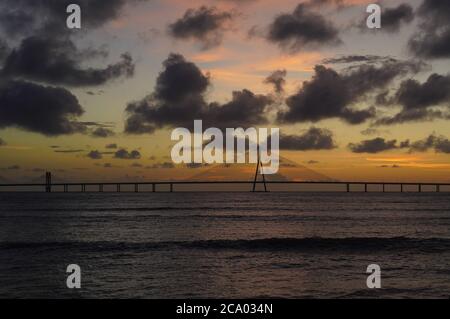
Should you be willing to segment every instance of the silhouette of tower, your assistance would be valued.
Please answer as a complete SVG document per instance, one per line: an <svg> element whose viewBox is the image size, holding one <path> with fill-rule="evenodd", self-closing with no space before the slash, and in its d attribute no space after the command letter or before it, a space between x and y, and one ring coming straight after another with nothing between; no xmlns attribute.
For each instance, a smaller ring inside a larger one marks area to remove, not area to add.
<svg viewBox="0 0 450 319"><path fill-rule="evenodd" d="M260 160L260 157L259 146L258 144L257 151L258 157L256 169L253 186L253 192L256 192L256 187L257 183L258 173L261 171L264 187L264 192L267 192L267 187L264 172L262 164Z"/></svg>

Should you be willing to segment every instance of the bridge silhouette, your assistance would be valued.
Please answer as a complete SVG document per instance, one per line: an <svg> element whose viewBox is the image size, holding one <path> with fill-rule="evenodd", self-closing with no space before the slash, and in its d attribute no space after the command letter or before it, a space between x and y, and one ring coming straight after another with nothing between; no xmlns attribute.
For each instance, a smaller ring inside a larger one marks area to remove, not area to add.
<svg viewBox="0 0 450 319"><path fill-rule="evenodd" d="M105 188L112 189L107 192L122 192L126 186L136 193L143 192L143 186L151 186L151 192L162 192L161 188L165 186L164 192L173 192L177 191L176 187L180 186L219 185L249 185L248 191L257 192L257 185L263 186L263 192L270 192L269 185L326 185L339 187L335 191L349 192L388 192L388 187L390 192L415 192L420 193L425 191L430 192L450 192L450 183L433 183L411 182L376 182L354 181L267 181L262 174L262 181L257 181L258 173L258 168L254 180L244 181L190 181L186 180L180 181L160 181L138 182L77 182L73 183L65 182L52 183L52 176L51 172L46 172L45 177L45 183L30 183L0 184L0 191L11 189L18 190L16 189L36 188L48 193L55 192L53 191L66 193L73 192L105 192ZM354 186L359 186L358 190L354 190ZM377 186L377 191L373 190L373 186ZM372 185L372 189L368 188Z"/></svg>

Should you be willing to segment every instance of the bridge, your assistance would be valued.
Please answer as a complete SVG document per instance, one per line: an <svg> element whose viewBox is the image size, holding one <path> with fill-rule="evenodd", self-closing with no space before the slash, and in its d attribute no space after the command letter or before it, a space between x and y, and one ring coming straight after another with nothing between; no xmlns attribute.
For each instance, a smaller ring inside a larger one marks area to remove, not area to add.
<svg viewBox="0 0 450 319"><path fill-rule="evenodd" d="M53 183L51 173L47 172L45 176L45 183L0 184L0 191L18 191L31 188L40 190L50 193L54 191L67 193L72 192L120 192L127 188L127 192L133 192L137 193L142 192L175 192L182 186L187 186L191 187L203 185L203 186L216 185L249 185L249 191L256 192L257 185L264 185L264 192L270 191L270 185L319 185L334 186L335 191L349 192L387 192L389 187L389 192L416 192L420 193L425 191L430 192L450 192L450 183L392 182L331 181L268 181L264 179L261 181L254 180L250 181L176 181L142 182L117 182Z"/></svg>

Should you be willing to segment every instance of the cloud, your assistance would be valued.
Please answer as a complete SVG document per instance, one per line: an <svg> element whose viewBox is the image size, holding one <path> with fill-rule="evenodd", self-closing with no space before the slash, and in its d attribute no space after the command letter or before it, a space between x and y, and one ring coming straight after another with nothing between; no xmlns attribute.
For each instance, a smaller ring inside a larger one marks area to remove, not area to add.
<svg viewBox="0 0 450 319"><path fill-rule="evenodd" d="M89 86L102 85L113 79L121 77L131 77L134 73L134 66L132 58L128 53L121 56L121 61L110 65L103 69L85 68L81 68L81 63L85 61L82 53L77 49L72 41L66 38L34 37L35 36L24 39L18 48L13 50L5 60L3 68L0 74L4 77L18 79L24 79L53 84L73 86Z"/></svg>
<svg viewBox="0 0 450 319"><path fill-rule="evenodd" d="M280 135L280 149L285 150L307 151L312 150L330 150L336 148L336 145L334 141L333 133L326 129L311 127L308 131L301 135Z"/></svg>
<svg viewBox="0 0 450 319"><path fill-rule="evenodd" d="M410 148L411 152L417 151L418 152L425 152L431 149L434 149L437 153L441 153L450 154L450 140L447 138L443 136L438 136L434 134L431 135L424 139L410 144Z"/></svg>
<svg viewBox="0 0 450 319"><path fill-rule="evenodd" d="M158 163L145 167L148 169L171 169L175 168L175 165L173 163L169 162L164 162L162 163Z"/></svg>
<svg viewBox="0 0 450 319"><path fill-rule="evenodd" d="M114 157L118 159L133 160L140 159L141 157L140 151L134 150L130 152L124 149L121 149L116 152L115 151Z"/></svg>
<svg viewBox="0 0 450 319"><path fill-rule="evenodd" d="M420 57L433 59L446 58L450 58L450 1L432 0L424 0L418 10L418 14L421 19L418 32L412 36L409 42L409 48L411 52Z"/></svg>
<svg viewBox="0 0 450 319"><path fill-rule="evenodd" d="M184 16L169 26L169 32L171 36L177 39L193 39L201 44L202 49L208 49L220 45L223 39L225 31L229 29L229 23L234 19L235 13L231 12L221 11L214 7L207 7L203 6L197 9L189 9L185 12Z"/></svg>
<svg viewBox="0 0 450 319"><path fill-rule="evenodd" d="M203 74L199 68L193 63L186 61L184 57L178 54L171 54L164 63L164 69L158 76L153 93L142 100L129 103L126 109L127 118L125 125L125 132L133 134L153 133L157 129L168 127L191 127L195 119L203 120L204 125L210 127L232 127L268 123L264 113L266 107L272 103L271 97L263 95L257 95L246 89L233 92L231 101L224 103L213 102L208 104L204 96L210 84L209 76Z"/></svg>
<svg viewBox="0 0 450 319"><path fill-rule="evenodd" d="M38 1L32 0L2 0L0 7L0 29L7 35L13 37L20 35L26 35L31 32L38 32L47 33L54 35L69 32L66 26L66 9L68 5L75 2L71 0L42 0ZM83 27L87 29L97 28L119 17L125 4L130 3L136 3L144 0L77 0L76 2L82 9Z"/></svg>
<svg viewBox="0 0 450 319"><path fill-rule="evenodd" d="M286 101L288 109L278 112L278 122L283 123L310 122L314 123L322 120L335 118L340 119L350 124L360 124L376 116L374 108L358 109L353 107L361 98L365 97L369 94L385 88L397 78L411 73L415 74L424 68L423 62L398 61L400 62L386 62L379 65L368 65L366 64L349 68L341 73L321 65L315 67L315 74L311 80L304 82L302 88L296 93L288 97Z"/></svg>
<svg viewBox="0 0 450 319"><path fill-rule="evenodd" d="M65 89L61 88L47 87L28 82L20 81L9 81L0 86L0 128L15 127L49 136L53 136L85 132L86 126L76 121L76 118L82 115L84 111L75 96Z"/></svg>
<svg viewBox="0 0 450 319"><path fill-rule="evenodd" d="M393 97L384 96L378 101L387 106L401 105L402 110L393 116L380 118L376 123L378 125L390 125L408 122L419 121L425 121L437 118L448 118L450 106L450 75L445 76L437 74L431 74L423 84L412 78L401 83L400 87Z"/></svg>
<svg viewBox="0 0 450 319"><path fill-rule="evenodd" d="M414 11L412 7L408 4L401 4L394 8L386 8L382 13L382 30L390 32L398 32L402 24L407 24L412 22L414 18Z"/></svg>
<svg viewBox="0 0 450 319"><path fill-rule="evenodd" d="M279 94L284 92L284 87L286 83L286 82L285 78L287 74L287 70L277 70L270 74L264 81L264 83L273 85L275 92Z"/></svg>
<svg viewBox="0 0 450 319"><path fill-rule="evenodd" d="M1 138L0 139L0 146L4 146L8 144Z"/></svg>
<svg viewBox="0 0 450 319"><path fill-rule="evenodd" d="M92 150L94 151L90 151L87 155L90 159L97 160L101 159L103 158L102 153L96 150Z"/></svg>
<svg viewBox="0 0 450 319"><path fill-rule="evenodd" d="M99 127L92 131L91 136L94 137L101 138L105 138L115 136L115 132L110 129L102 127Z"/></svg>
<svg viewBox="0 0 450 319"><path fill-rule="evenodd" d="M380 137L370 140L366 140L356 144L352 143L348 144L349 149L354 153L369 153L374 154L382 152L396 149L406 146L402 143L400 147L397 143L397 140L386 140Z"/></svg>
<svg viewBox="0 0 450 319"><path fill-rule="evenodd" d="M109 144L104 147L107 149L117 149L118 147L118 145L114 143L110 144Z"/></svg>
<svg viewBox="0 0 450 319"><path fill-rule="evenodd" d="M186 167L190 169L197 169L209 166L209 164L205 163L189 163L185 165L187 166Z"/></svg>
<svg viewBox="0 0 450 319"><path fill-rule="evenodd" d="M398 62L398 60L394 58L388 56L368 55L346 55L344 56L339 56L331 58L325 59L321 62L324 64L341 64L364 63L369 63L371 64L373 63Z"/></svg>
<svg viewBox="0 0 450 319"><path fill-rule="evenodd" d="M367 27L366 18L360 21L357 25L362 32L379 31L389 33L394 33L399 32L402 26L410 23L414 20L415 16L413 7L408 4L404 3L397 6L397 7L383 8L381 15L381 29L370 29Z"/></svg>
<svg viewBox="0 0 450 319"><path fill-rule="evenodd" d="M332 23L328 21L321 15L308 9L308 5L303 3L298 5L292 13L285 13L277 16L269 28L267 36L268 41L278 44L281 48L289 52L294 53L306 49L314 49L322 46L337 45L341 43L338 29Z"/></svg>

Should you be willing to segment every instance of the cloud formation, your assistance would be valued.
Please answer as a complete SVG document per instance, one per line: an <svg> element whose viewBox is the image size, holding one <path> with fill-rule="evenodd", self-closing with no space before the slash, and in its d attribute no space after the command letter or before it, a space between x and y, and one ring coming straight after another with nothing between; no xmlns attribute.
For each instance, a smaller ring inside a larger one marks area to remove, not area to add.
<svg viewBox="0 0 450 319"><path fill-rule="evenodd" d="M383 6L381 17L381 29L371 29L367 28L366 19L360 21L357 26L362 32L369 32L374 31L379 32L394 33L399 32L402 26L409 24L414 20L415 16L413 7L408 4L404 3L394 7L390 7L386 8Z"/></svg>
<svg viewBox="0 0 450 319"><path fill-rule="evenodd" d="M48 87L28 82L20 81L10 81L0 85L0 128L17 127L33 132L40 133L49 136L53 136L67 134L80 133L86 131L86 126L76 121L77 117L81 116L84 112L76 97L67 90L62 88Z"/></svg>
<svg viewBox="0 0 450 319"><path fill-rule="evenodd" d="M285 150L307 151L312 150L329 150L333 149L337 147L332 132L326 129L311 127L308 131L301 135L280 135L280 149Z"/></svg>
<svg viewBox="0 0 450 319"><path fill-rule="evenodd" d="M449 118L450 108L450 75L445 76L434 73L430 75L426 81L421 83L416 80L412 79L407 80L401 83L400 87L392 97L385 94L379 97L378 102L387 106L401 105L402 110L393 116L384 117L378 120L375 124L382 125L390 125L417 121L425 121L437 118Z"/></svg>
<svg viewBox="0 0 450 319"><path fill-rule="evenodd" d="M108 128L102 127L98 127L92 131L91 134L92 137L102 138L106 138L110 137L115 136L115 132L112 130Z"/></svg>
<svg viewBox="0 0 450 319"><path fill-rule="evenodd" d="M433 59L450 58L450 1L434 0L424 0L418 10L418 14L421 19L419 30L409 41L409 48L411 52L420 57Z"/></svg>
<svg viewBox="0 0 450 319"><path fill-rule="evenodd" d="M278 44L283 49L289 52L294 53L306 49L313 49L324 46L337 45L341 43L338 30L331 22L326 20L322 15L309 9L308 4L300 3L292 13L286 13L278 15L269 27L267 38L270 42Z"/></svg>
<svg viewBox="0 0 450 319"><path fill-rule="evenodd" d="M431 135L424 139L410 144L410 147L411 151L424 152L429 151L427 150L434 149L436 153L441 153L450 154L450 140L447 138L443 136L438 136L435 134L431 134Z"/></svg>
<svg viewBox="0 0 450 319"><path fill-rule="evenodd" d="M90 151L87 155L90 159L97 160L99 160L103 158L102 153L97 150L92 150L94 151Z"/></svg>
<svg viewBox="0 0 450 319"><path fill-rule="evenodd" d="M273 85L274 89L276 93L280 94L284 92L284 87L286 83L286 79L285 78L287 74L287 70L277 70L270 74L264 81L264 83Z"/></svg>
<svg viewBox="0 0 450 319"><path fill-rule="evenodd" d="M115 151L114 157L118 159L131 160L141 159L141 155L139 151L135 150L133 150L130 152L124 149L119 149L116 153Z"/></svg>
<svg viewBox="0 0 450 319"><path fill-rule="evenodd" d="M127 118L125 125L125 132L133 134L153 133L157 129L168 127L192 127L194 119L201 119L206 127L231 127L252 125L268 123L264 113L266 107L272 103L271 97L259 95L245 89L233 92L231 101L225 103L207 102L204 96L210 84L209 76L203 74L199 68L193 63L185 60L184 56L177 54L171 54L163 64L164 69L158 76L153 93L140 101L129 103L126 109Z"/></svg>
<svg viewBox="0 0 450 319"><path fill-rule="evenodd" d="M383 138L378 137L370 140L365 140L361 142L356 144L351 142L348 146L350 150L354 153L369 153L373 154L382 152L396 149L406 147L403 143L400 145L397 144L397 140L386 140Z"/></svg>
<svg viewBox="0 0 450 319"><path fill-rule="evenodd" d="M12 51L10 55L6 58L1 73L2 77L18 79L25 79L52 84L74 86L89 86L102 85L113 79L121 77L131 77L134 73L134 65L131 56L127 54L122 55L120 62L110 65L103 69L97 69L91 68L83 69L80 65L84 60L72 41L68 39L49 38L47 37L30 37L23 40L20 46Z"/></svg>
<svg viewBox="0 0 450 319"><path fill-rule="evenodd" d="M203 6L197 9L188 9L182 17L169 26L169 32L171 36L177 39L193 39L201 44L202 49L206 50L221 44L225 33L229 28L229 24L234 18L236 14L232 12L221 11L215 7L209 7Z"/></svg>
<svg viewBox="0 0 450 319"><path fill-rule="evenodd" d="M377 65L365 64L349 68L340 73L330 68L321 65L315 66L315 73L312 79L304 82L302 88L295 94L287 98L286 102L288 109L278 113L278 121L282 123L311 122L315 123L322 120L335 118L340 119L349 124L360 124L376 116L374 108L358 109L352 106L362 98L369 94L385 88L396 79L407 74L414 74L422 70L424 66L421 62L388 61Z"/></svg>

